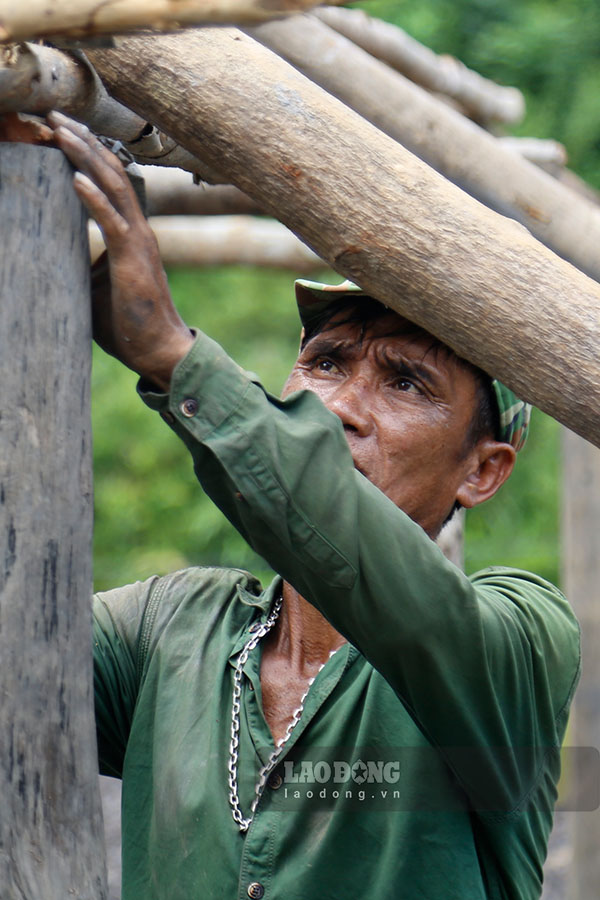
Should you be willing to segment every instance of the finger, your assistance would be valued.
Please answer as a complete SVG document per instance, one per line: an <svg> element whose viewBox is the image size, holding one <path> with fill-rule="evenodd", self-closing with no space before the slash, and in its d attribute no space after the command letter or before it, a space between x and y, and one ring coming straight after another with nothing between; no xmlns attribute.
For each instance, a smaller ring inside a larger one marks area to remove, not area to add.
<svg viewBox="0 0 600 900"><path fill-rule="evenodd" d="M87 144L91 151L95 151L106 164L115 171L119 172L123 171L123 167L120 161L96 136L88 127L56 111L51 111L47 116L47 120L55 132L60 128L74 135Z"/></svg>
<svg viewBox="0 0 600 900"><path fill-rule="evenodd" d="M47 118L54 131L55 141L75 166L83 171L105 192L121 214L126 217L142 216L136 196L122 165L116 155L106 148L86 126L53 110Z"/></svg>
<svg viewBox="0 0 600 900"><path fill-rule="evenodd" d="M79 137L75 133L60 126L55 132L55 141L68 157L74 166L86 174L108 197L110 201L124 218L131 220L142 217L135 193L119 161L115 159L113 154L96 141L98 146ZM112 165L114 158L117 168Z"/></svg>
<svg viewBox="0 0 600 900"><path fill-rule="evenodd" d="M102 232L108 252L117 252L125 247L130 227L125 218L121 216L106 196L89 177L78 171L74 177L73 183L77 194L84 204L90 214L96 221Z"/></svg>

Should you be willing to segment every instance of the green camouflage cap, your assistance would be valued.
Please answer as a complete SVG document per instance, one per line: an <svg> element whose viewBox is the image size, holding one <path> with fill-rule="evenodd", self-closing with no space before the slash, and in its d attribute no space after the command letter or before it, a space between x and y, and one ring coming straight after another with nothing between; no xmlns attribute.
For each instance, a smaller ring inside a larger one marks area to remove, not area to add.
<svg viewBox="0 0 600 900"><path fill-rule="evenodd" d="M320 319L332 302L351 297L370 296L357 285L347 280L339 284L331 285L298 278L295 282L296 299L303 327L308 329ZM498 407L500 427L497 440L511 444L517 452L524 446L528 434L531 411L531 406L518 398L512 391L496 379L492 379L491 384Z"/></svg>

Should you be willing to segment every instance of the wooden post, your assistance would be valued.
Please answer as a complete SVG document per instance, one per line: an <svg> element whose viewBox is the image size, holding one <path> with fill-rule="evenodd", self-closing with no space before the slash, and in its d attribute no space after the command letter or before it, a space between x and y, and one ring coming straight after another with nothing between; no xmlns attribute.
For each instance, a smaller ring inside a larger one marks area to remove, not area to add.
<svg viewBox="0 0 600 900"><path fill-rule="evenodd" d="M84 211L72 188L72 169L58 149L7 143L0 145L0 212L3 233L0 272L0 375L3 397L0 425L0 627L0 893L3 899L105 900L106 888L92 702L91 620L91 546L92 522L91 439L89 408L90 350L89 265Z"/></svg>
<svg viewBox="0 0 600 900"><path fill-rule="evenodd" d="M575 747L600 748L600 605L598 601L598 587L600 583L600 561L598 557L598 535L600 531L600 451L574 434L565 430L563 436L564 475L562 528L564 589L580 621L582 632L582 678L576 694L568 743ZM600 882L600 809L585 811L584 804L595 793L599 775L592 756L589 766L572 764L571 769L575 783L572 787L573 794L583 800L582 808L571 814L573 850L568 897L572 900L587 900L597 895Z"/></svg>

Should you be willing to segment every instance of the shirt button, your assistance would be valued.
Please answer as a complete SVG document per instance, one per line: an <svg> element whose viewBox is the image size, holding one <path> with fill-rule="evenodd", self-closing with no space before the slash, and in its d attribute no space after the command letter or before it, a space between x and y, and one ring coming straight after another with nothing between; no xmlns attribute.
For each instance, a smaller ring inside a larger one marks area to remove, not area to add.
<svg viewBox="0 0 600 900"><path fill-rule="evenodd" d="M272 790L276 790L280 788L283 783L283 779L280 773L275 772L270 775L268 779L268 785Z"/></svg>
<svg viewBox="0 0 600 900"><path fill-rule="evenodd" d="M265 890L263 885L257 882L253 882L248 886L247 891L248 896L254 900L260 900L264 895Z"/></svg>
<svg viewBox="0 0 600 900"><path fill-rule="evenodd" d="M180 409L183 415L187 417L193 417L198 411L199 406L198 401L194 398L185 398L180 405Z"/></svg>
<svg viewBox="0 0 600 900"><path fill-rule="evenodd" d="M261 627L262 623L259 621L257 621L250 626L248 630L250 633L254 633L258 631Z"/></svg>

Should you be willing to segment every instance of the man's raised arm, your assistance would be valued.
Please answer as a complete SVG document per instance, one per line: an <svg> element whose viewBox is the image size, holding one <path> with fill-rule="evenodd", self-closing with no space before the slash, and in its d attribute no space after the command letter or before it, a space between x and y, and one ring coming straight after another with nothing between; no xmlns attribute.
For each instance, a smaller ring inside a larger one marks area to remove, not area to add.
<svg viewBox="0 0 600 900"><path fill-rule="evenodd" d="M140 208L133 190L119 160L84 126L54 111L48 117L56 143L78 170L73 181L76 192L101 229L107 247L111 287L110 297L93 297L94 337L103 349L162 390L168 390L174 367L185 355L193 342L193 336L173 305L155 238Z"/></svg>

